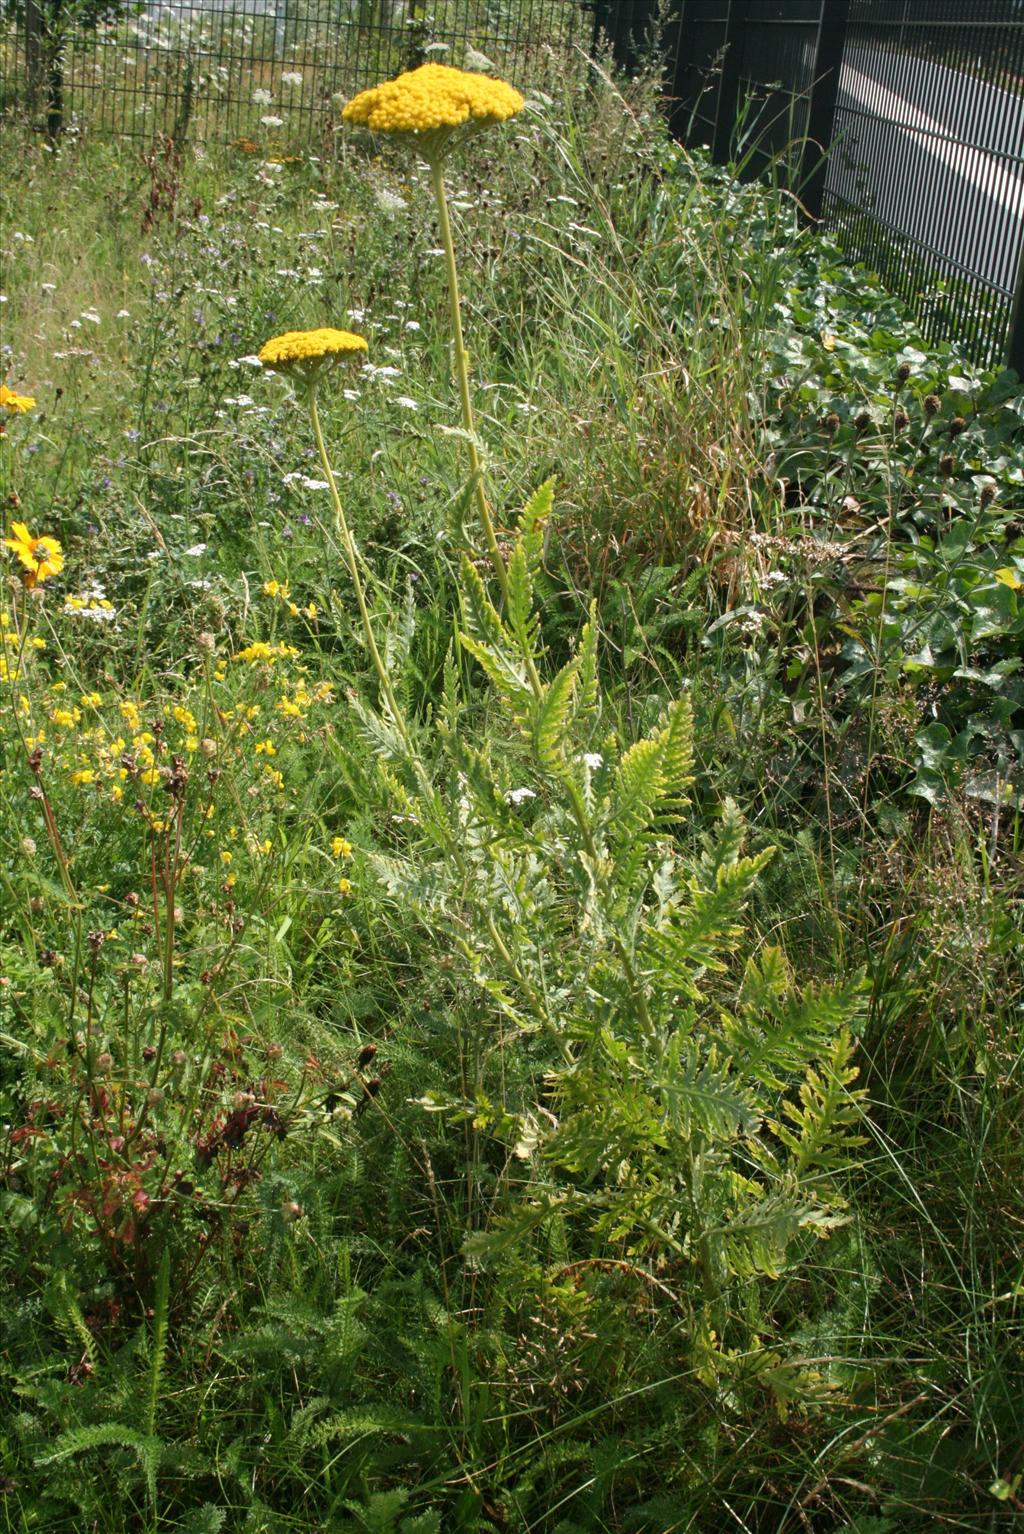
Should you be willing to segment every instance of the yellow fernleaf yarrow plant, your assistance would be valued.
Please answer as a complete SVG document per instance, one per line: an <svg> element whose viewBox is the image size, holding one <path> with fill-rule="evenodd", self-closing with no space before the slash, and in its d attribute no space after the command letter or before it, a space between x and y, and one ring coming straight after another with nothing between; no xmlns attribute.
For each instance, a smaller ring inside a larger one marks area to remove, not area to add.
<svg viewBox="0 0 1024 1534"><path fill-rule="evenodd" d="M364 338L345 330L322 328L313 330L287 332L266 342L259 354L260 361L266 366L291 377L308 388L328 370L346 360L350 360L367 351L367 344Z"/></svg>
<svg viewBox="0 0 1024 1534"><path fill-rule="evenodd" d="M442 159L476 130L507 120L521 110L525 102L521 94L505 81L435 63L427 63L357 95L343 108L342 117L346 122L367 126L373 132L408 137L420 153L430 161Z"/></svg>
<svg viewBox="0 0 1024 1534"><path fill-rule="evenodd" d="M317 402L317 386L326 374L343 362L359 362L367 350L366 339L349 331L330 328L320 328L306 331L291 331L268 340L259 351L259 361L267 368L291 378L306 403L321 464L327 479L343 553L352 581L367 647L394 725L405 736L406 728L388 673L379 651L369 616L357 547L346 517L323 437Z"/></svg>
<svg viewBox="0 0 1024 1534"><path fill-rule="evenodd" d="M482 129L504 122L521 111L525 103L519 92L503 81L437 64L427 64L356 96L342 111L343 120L407 142L429 164L448 281L455 368L473 490L488 553L505 603L509 600L507 574L485 489L470 386L468 353L464 343L458 273L444 175L444 163L453 150Z"/></svg>
<svg viewBox="0 0 1024 1534"><path fill-rule="evenodd" d="M689 1322L694 1368L704 1380L738 1379L770 1320L733 1300L739 1284L781 1275L806 1232L824 1236L844 1218L835 1174L858 1136L850 1021L857 1008L858 983L800 989L777 949L741 963L745 904L772 850L747 855L742 818L728 803L698 857L683 842L691 824L692 716L686 696L668 701L656 726L624 748L602 717L595 611L562 666L550 676L537 594L554 487L544 484L523 509L506 558L498 544L478 455L443 166L464 135L514 116L523 99L505 83L430 64L357 96L343 112L347 121L407 140L430 166L446 256L455 358L473 490L498 591L495 601L468 551L462 557L456 641L484 675L498 734L484 745L466 738L460 670L450 658L428 757L399 707L390 670L374 638L363 589L363 573L324 445L315 398L326 362L362 353L358 340L332 330L292 333L265 343L260 360L291 375L305 398L390 730L359 702L354 714L377 759L376 781L389 822L409 827L407 843L369 857L392 902L458 955L468 1004L452 998L458 1090L426 1094L423 1108L450 1117L467 1136L466 1251L475 1263L519 1264L525 1284L534 1283L539 1252L560 1246L567 1221L587 1229L596 1260L611 1255L667 1286ZM522 1162L525 1190L484 1206L476 1174L482 1140L491 1140L498 1161ZM517 1098L510 1087L509 1046L534 1049L544 1040L532 1088Z"/></svg>

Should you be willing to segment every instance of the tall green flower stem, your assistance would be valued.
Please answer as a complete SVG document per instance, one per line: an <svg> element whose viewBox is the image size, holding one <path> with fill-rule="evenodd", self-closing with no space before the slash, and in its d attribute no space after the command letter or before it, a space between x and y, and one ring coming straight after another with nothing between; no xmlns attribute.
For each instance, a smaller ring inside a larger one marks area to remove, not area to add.
<svg viewBox="0 0 1024 1534"><path fill-rule="evenodd" d="M469 379L468 356L463 337L458 273L448 208L442 154L436 152L429 161L448 279L456 374L459 387L473 486L485 538L506 611L510 607L507 570L497 539L484 485L483 470L478 451ZM564 773L562 779L585 850L596 867L600 864L599 854L579 791L570 774ZM633 992L641 1022L650 1037L653 1030L646 1000L628 952L616 933L613 942ZM539 701L545 692L529 645L524 640L519 647L533 695ZM497 936L492 924L492 938Z"/></svg>
<svg viewBox="0 0 1024 1534"><path fill-rule="evenodd" d="M309 383L307 397L310 416L320 461L327 479L343 553L352 581L358 608L370 655L394 725L398 730L407 749L412 753L411 737L392 685L388 671L380 654L373 631L367 606L356 545L347 521L325 445L318 412L316 379Z"/></svg>
<svg viewBox="0 0 1024 1534"><path fill-rule="evenodd" d="M377 646L367 607L358 551L345 514L325 444L318 412L316 378L308 384L307 401L319 458L327 480L334 508L336 523L346 564L351 577L367 646L391 717L413 764L423 792L430 798L436 796L420 757L414 746L408 725L395 693L388 670ZM447 850L462 873L466 872L464 860L456 841L447 833L442 816L437 823Z"/></svg>
<svg viewBox="0 0 1024 1534"><path fill-rule="evenodd" d="M447 272L454 348L454 360L467 443L473 489L488 551L506 610L509 606L508 576L504 558L498 543L484 484L483 471L478 449L469 378L468 355L464 342L461 318L461 303L458 274L443 169L443 158L439 154L431 157L429 161ZM535 696L540 696L541 686L531 657L527 655L527 664L531 686Z"/></svg>

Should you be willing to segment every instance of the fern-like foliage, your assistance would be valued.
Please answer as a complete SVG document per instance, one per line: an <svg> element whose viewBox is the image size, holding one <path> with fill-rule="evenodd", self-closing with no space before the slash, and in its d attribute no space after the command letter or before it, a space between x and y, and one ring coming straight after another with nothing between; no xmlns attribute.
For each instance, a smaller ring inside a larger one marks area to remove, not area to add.
<svg viewBox="0 0 1024 1534"><path fill-rule="evenodd" d="M462 560L459 640L485 678L487 704L502 720L500 740L470 745L461 726L467 712L454 666L445 668L445 703L437 727L441 758L398 793L394 817L415 828L410 845L376 853L372 863L388 895L455 951L468 992L480 999L460 1059L474 1061L458 1092L427 1094L423 1106L499 1141L522 1170L522 1197L498 1200L468 1237L467 1254L480 1264L530 1252L552 1224L587 1231L588 1249L677 1274L675 1280L719 1349L734 1287L781 1274L812 1233L825 1236L843 1215L834 1177L855 1137L859 1114L850 1024L859 1003L856 983L801 988L779 951L744 954L747 902L773 850L748 850L744 820L734 803L722 804L713 835L691 825L688 795L693 769L693 721L686 696L667 702L655 726L629 743L602 736L597 627L593 613L568 658L552 673L540 644L536 599L549 485L525 507L508 560L507 602L500 612L472 560ZM537 1040L536 1072L509 1071L507 1049Z"/></svg>
<svg viewBox="0 0 1024 1534"><path fill-rule="evenodd" d="M36 1458L38 1467L47 1467L95 1449L123 1449L135 1457L143 1473L151 1505L155 1505L157 1472L163 1448L161 1441L118 1422L110 1422L77 1427L59 1435L49 1452Z"/></svg>

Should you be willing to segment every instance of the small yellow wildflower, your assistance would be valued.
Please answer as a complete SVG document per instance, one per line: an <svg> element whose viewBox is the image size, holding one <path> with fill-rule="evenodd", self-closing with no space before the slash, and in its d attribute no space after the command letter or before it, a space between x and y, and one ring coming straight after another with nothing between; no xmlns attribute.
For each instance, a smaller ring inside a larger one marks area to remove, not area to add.
<svg viewBox="0 0 1024 1534"><path fill-rule="evenodd" d="M152 786L161 781L161 773L155 767L151 767L141 773L141 781L148 786Z"/></svg>
<svg viewBox="0 0 1024 1534"><path fill-rule="evenodd" d="M36 398L28 396L22 396L11 390L5 385L0 385L0 408L4 408L10 413L24 414L36 406Z"/></svg>
<svg viewBox="0 0 1024 1534"><path fill-rule="evenodd" d="M507 82L440 64L428 63L356 95L341 112L345 121L366 126L373 132L412 137L429 158L437 159L449 148L457 130L465 126L468 131L507 120L522 109L525 99Z"/></svg>
<svg viewBox="0 0 1024 1534"><path fill-rule="evenodd" d="M233 860L233 854L228 850L223 850L219 853L220 861L226 866L230 865Z"/></svg>
<svg viewBox="0 0 1024 1534"><path fill-rule="evenodd" d="M311 386L317 381L321 373L347 359L354 360L368 349L365 338L348 331L329 328L311 330L286 332L266 342L258 354L263 364Z"/></svg>
<svg viewBox="0 0 1024 1534"><path fill-rule="evenodd" d="M352 890L351 882L346 878L341 878L338 882L338 889L341 894L345 896L349 895Z"/></svg>
<svg viewBox="0 0 1024 1534"><path fill-rule="evenodd" d="M271 597L275 598L279 597L283 599L287 599L289 592L288 582L282 583L273 578L264 582L262 587L263 593Z"/></svg>
<svg viewBox="0 0 1024 1534"><path fill-rule="evenodd" d="M272 664L276 659L296 656L300 653L297 648L281 643L274 646L258 640L236 654L235 659L252 663L262 661Z"/></svg>
<svg viewBox="0 0 1024 1534"><path fill-rule="evenodd" d="M274 659L272 648L264 642L254 642L236 654L235 659L250 662L261 660L270 660Z"/></svg>
<svg viewBox="0 0 1024 1534"><path fill-rule="evenodd" d="M336 835L332 840L331 847L332 856L335 858L349 858L352 854L352 844L344 838Z"/></svg>
<svg viewBox="0 0 1024 1534"><path fill-rule="evenodd" d="M95 782L95 774L93 770L89 769L82 769L71 774L71 783L78 785L87 785Z"/></svg>
<svg viewBox="0 0 1024 1534"><path fill-rule="evenodd" d="M24 584L30 588L59 573L63 567L64 561L60 543L54 538L47 536L35 538L29 533L26 523L14 522L11 526L11 537L5 540L6 546L12 550L25 569Z"/></svg>
<svg viewBox="0 0 1024 1534"><path fill-rule="evenodd" d="M53 723L63 728L72 728L80 721L81 715L78 707L71 710L55 709L51 717Z"/></svg>

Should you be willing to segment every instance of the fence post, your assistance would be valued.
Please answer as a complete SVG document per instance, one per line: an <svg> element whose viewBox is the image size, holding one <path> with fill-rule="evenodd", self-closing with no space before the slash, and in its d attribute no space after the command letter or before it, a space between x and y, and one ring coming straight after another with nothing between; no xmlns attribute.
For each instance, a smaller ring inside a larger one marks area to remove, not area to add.
<svg viewBox="0 0 1024 1534"><path fill-rule="evenodd" d="M43 70L43 49L42 45L43 21L39 0L25 0L24 15L24 34L28 109L33 115L37 108L40 95Z"/></svg>
<svg viewBox="0 0 1024 1534"><path fill-rule="evenodd" d="M1011 310L1006 355L1006 366L1014 369L1024 382L1024 234L1022 236L1015 295Z"/></svg>
<svg viewBox="0 0 1024 1534"><path fill-rule="evenodd" d="M723 60L712 144L712 158L715 163L724 164L729 160L738 114L742 51L741 40L743 17L743 5L740 0L727 0L727 14L725 35L723 45Z"/></svg>
<svg viewBox="0 0 1024 1534"><path fill-rule="evenodd" d="M687 136L683 125L683 118L686 107L681 96L681 84L689 59L684 63L684 51L686 51L689 0L679 0L674 22L674 41L671 52L670 69L666 69L665 88L669 104L669 127L673 138L684 142Z"/></svg>
<svg viewBox="0 0 1024 1534"><path fill-rule="evenodd" d="M801 154L799 194L806 211L813 220L820 220L827 172L827 156L832 140L849 13L849 0L822 0L813 80L811 86L805 143Z"/></svg>

